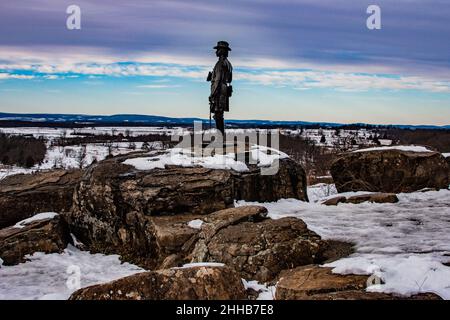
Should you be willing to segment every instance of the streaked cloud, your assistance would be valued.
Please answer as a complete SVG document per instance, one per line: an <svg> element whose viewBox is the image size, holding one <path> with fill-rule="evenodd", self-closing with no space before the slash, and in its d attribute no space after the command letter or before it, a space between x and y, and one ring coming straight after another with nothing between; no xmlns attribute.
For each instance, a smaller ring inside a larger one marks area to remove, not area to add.
<svg viewBox="0 0 450 320"><path fill-rule="evenodd" d="M176 85L162 84L148 84L146 85L139 85L138 88L153 89L159 89L172 88L176 88L180 87L180 85Z"/></svg>
<svg viewBox="0 0 450 320"><path fill-rule="evenodd" d="M32 75L26 75L5 73L1 72L3 73L0 73L0 80L17 79L33 79L36 78Z"/></svg>

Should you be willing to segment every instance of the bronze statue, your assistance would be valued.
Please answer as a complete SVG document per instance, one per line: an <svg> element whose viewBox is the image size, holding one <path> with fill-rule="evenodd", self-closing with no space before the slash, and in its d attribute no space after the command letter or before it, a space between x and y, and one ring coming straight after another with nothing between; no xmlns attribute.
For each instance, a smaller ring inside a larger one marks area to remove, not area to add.
<svg viewBox="0 0 450 320"><path fill-rule="evenodd" d="M213 112L217 130L218 130L222 133L223 137L225 137L224 126L224 112L229 112L229 99L232 94L232 87L230 84L232 81L232 66L227 58L228 54L231 49L227 41L219 41L215 47L216 51L216 55L219 59L214 67L213 71L208 73L207 81L211 81L211 93L209 97L210 107L210 114Z"/></svg>

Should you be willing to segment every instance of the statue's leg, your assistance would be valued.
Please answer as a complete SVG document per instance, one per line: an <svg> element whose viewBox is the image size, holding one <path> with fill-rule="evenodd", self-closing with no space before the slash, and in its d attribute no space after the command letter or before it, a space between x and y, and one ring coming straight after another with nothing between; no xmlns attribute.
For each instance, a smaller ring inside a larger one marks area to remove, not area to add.
<svg viewBox="0 0 450 320"><path fill-rule="evenodd" d="M224 116L223 111L216 111L215 114L214 118L216 123L216 127L222 134L224 140L225 140L224 123Z"/></svg>

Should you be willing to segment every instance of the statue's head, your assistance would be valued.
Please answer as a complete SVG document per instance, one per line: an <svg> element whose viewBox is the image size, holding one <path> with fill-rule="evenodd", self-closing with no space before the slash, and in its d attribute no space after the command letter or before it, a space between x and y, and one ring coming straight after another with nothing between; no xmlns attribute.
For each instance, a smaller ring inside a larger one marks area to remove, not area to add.
<svg viewBox="0 0 450 320"><path fill-rule="evenodd" d="M228 42L224 41L220 41L216 44L218 45L213 48L216 49L216 56L219 57L228 57L228 54L231 49L229 46Z"/></svg>

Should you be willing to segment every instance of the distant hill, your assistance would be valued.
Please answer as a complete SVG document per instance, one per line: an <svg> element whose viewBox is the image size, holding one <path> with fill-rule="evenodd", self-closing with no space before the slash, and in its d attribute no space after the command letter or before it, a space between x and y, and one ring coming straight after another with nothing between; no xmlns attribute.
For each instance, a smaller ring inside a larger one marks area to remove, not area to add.
<svg viewBox="0 0 450 320"><path fill-rule="evenodd" d="M0 126L42 126L46 125L57 126L97 126L108 125L131 126L185 126L192 125L193 121L200 121L208 123L210 119L190 118L178 118L150 115L128 114L106 115L61 114L31 113L32 114L12 113L0 113ZM308 127L312 126L333 127L346 127L351 126L360 127L371 126L388 127L383 125L377 125L361 123L349 124L321 122L290 121L252 120L226 120L226 124L230 127L299 127L303 126ZM450 125L443 126L423 125L390 125L389 127L393 127L403 129L450 129Z"/></svg>

